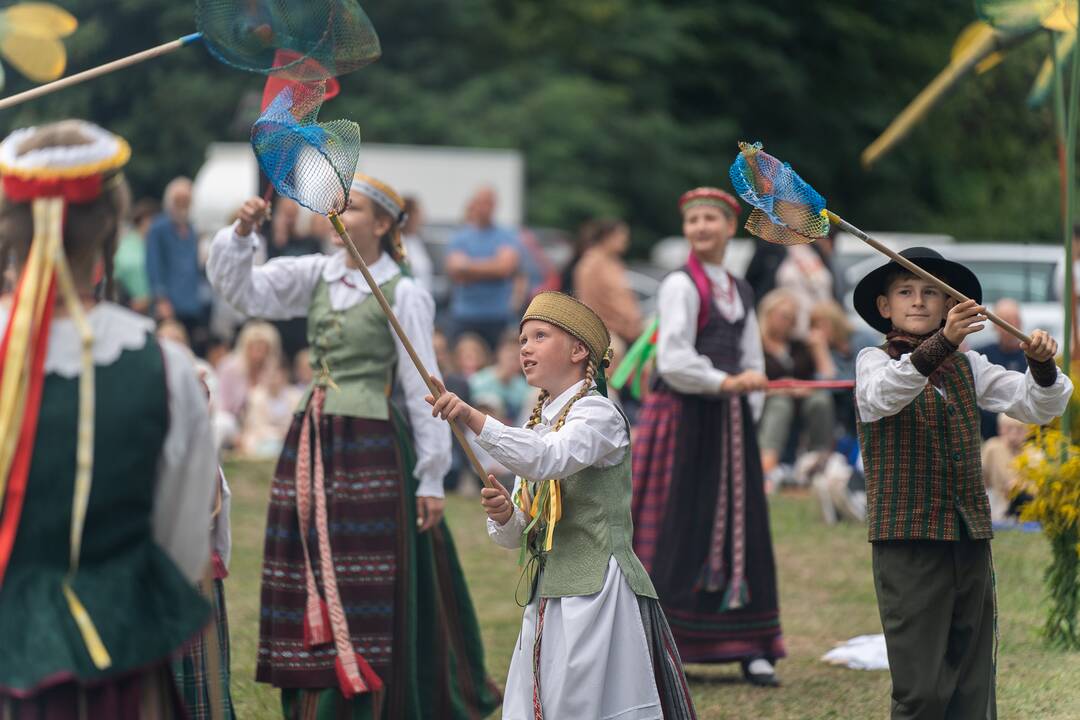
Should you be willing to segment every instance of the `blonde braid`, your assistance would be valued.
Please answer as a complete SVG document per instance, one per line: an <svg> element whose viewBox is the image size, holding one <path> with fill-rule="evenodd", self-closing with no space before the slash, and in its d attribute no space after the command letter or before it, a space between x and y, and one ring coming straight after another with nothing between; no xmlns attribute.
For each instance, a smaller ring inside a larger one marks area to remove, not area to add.
<svg viewBox="0 0 1080 720"><path fill-rule="evenodd" d="M561 429L574 403L584 397L591 391L597 370L597 367L594 360L590 358L586 367L584 378L584 382L580 390L570 399L565 407L562 411L552 431L556 432Z"/></svg>
<svg viewBox="0 0 1080 720"><path fill-rule="evenodd" d="M548 391L542 390L539 395L533 411L527 423L526 428L531 429L537 425L540 422L541 418L542 409L549 397Z"/></svg>

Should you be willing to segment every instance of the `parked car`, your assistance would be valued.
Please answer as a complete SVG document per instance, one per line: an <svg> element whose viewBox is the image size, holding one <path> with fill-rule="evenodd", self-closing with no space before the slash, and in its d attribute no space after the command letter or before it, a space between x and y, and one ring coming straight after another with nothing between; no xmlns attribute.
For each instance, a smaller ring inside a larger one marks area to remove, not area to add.
<svg viewBox="0 0 1080 720"><path fill-rule="evenodd" d="M1064 326L1064 309L1055 282L1064 254L1062 248L1055 245L1016 243L959 243L935 247L944 257L963 264L975 273L982 285L984 303L990 305L1003 298L1012 298L1021 305L1021 329L1027 332L1037 328L1047 330L1060 343ZM846 296L846 307L852 320L859 329L875 334L854 312L852 302L853 289L858 280L888 260L874 251L873 256L849 266L844 279L849 290ZM995 342L997 337L992 323L987 323L983 330L967 338L969 347L974 348Z"/></svg>

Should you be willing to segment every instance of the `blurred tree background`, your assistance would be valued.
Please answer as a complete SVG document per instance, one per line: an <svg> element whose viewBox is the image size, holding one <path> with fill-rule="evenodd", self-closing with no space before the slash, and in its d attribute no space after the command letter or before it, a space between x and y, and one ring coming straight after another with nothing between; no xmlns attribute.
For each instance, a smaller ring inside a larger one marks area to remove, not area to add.
<svg viewBox="0 0 1080 720"><path fill-rule="evenodd" d="M964 239L1054 240L1059 237L1058 180L1050 108L1030 111L1023 102L1050 38L1009 54L1001 67L962 84L909 139L869 173L859 166L859 153L946 62L954 38L975 15L971 0L913 0L901 3L868 3L861 0L711 0L370 0L363 4L382 37L383 59L342 79L342 95L326 104L322 118L348 117L360 123L364 141L519 148L527 157L527 217L531 224L571 228L588 215L621 216L631 223L638 253L660 237L680 231L675 201L682 191L704 183L730 187L726 173L740 139L761 140L770 152L791 162L842 214L868 229L949 233ZM128 137L136 151L129 175L138 194L157 195L174 174L195 174L211 140L244 140L257 113L264 79L222 66L197 46L6 112L0 118L0 130L71 116L90 118ZM69 40L69 74L194 31L194 4L157 0L53 0L79 17L81 27ZM6 95L30 86L14 72L9 72Z"/></svg>

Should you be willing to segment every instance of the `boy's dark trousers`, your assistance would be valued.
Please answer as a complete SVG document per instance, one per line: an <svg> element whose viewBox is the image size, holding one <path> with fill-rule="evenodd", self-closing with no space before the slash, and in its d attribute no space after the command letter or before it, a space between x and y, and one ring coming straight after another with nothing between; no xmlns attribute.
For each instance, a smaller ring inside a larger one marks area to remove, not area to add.
<svg viewBox="0 0 1080 720"><path fill-rule="evenodd" d="M893 687L891 720L994 720L996 716L994 664L994 595L989 540L970 540L961 522L961 538L957 541L905 540L874 542L872 551L875 586L886 642Z"/></svg>

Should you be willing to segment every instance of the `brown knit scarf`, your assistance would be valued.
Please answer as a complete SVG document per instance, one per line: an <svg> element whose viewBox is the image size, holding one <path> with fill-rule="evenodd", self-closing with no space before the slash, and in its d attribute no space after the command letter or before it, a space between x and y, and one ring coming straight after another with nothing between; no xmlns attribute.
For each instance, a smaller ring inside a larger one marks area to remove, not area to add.
<svg viewBox="0 0 1080 720"><path fill-rule="evenodd" d="M955 372L954 354L957 348L941 334L940 330L923 335L913 335L895 328L886 335L886 351L892 359L899 359L903 354L913 353L912 362L920 372L927 375L930 382L936 387L942 387L946 373ZM914 355L918 349L918 354Z"/></svg>

